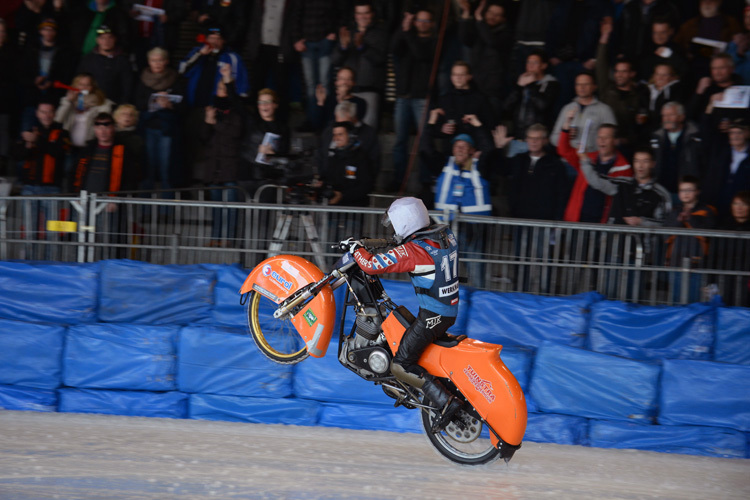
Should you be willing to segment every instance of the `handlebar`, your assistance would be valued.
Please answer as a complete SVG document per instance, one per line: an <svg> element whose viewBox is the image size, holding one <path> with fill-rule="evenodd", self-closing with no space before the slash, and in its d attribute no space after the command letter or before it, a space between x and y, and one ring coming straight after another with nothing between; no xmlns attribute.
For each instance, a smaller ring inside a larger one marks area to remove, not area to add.
<svg viewBox="0 0 750 500"><path fill-rule="evenodd" d="M373 248L379 248L388 246L394 244L391 240L379 238L362 238L361 240L362 244L366 247Z"/></svg>

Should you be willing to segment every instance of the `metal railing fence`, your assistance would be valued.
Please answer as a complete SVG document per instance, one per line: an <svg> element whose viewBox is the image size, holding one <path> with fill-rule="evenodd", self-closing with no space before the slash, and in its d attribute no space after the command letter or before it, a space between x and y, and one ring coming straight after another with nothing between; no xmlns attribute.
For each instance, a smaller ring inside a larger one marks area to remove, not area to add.
<svg viewBox="0 0 750 500"><path fill-rule="evenodd" d="M348 236L389 237L380 223L383 208L269 204L251 202L207 201L191 194L191 199L157 199L119 196L113 197L84 192L79 196L0 197L0 259L48 260L74 262L90 262L118 257L160 264L188 264L207 263L238 264L249 269L268 256L290 252L307 258L325 270L341 255L332 245ZM750 233L686 230L540 221L460 215L450 222L459 239L462 274L468 278L468 285L484 289L550 295L566 295L595 290L612 299L651 304L670 304L694 302L719 293L727 304L747 306L750 271ZM222 199L237 199L224 189ZM376 203L387 206L387 199Z"/></svg>

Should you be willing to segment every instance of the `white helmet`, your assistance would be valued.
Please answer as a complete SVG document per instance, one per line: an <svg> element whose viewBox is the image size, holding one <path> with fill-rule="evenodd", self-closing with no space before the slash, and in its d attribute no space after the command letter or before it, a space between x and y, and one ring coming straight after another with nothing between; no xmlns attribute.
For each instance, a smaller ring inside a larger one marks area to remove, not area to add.
<svg viewBox="0 0 750 500"><path fill-rule="evenodd" d="M392 226L394 231L396 242L399 243L417 231L430 225L431 221L427 210L421 199L410 197L406 197L395 200L389 207L383 219L384 226Z"/></svg>

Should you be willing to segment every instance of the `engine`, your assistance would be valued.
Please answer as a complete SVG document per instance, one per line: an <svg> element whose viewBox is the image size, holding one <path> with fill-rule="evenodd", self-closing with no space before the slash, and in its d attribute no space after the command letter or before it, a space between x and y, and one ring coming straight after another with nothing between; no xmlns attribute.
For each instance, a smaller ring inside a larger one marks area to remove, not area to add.
<svg viewBox="0 0 750 500"><path fill-rule="evenodd" d="M381 328L382 318L380 311L376 307L366 306L357 312L354 331L355 335L348 336L342 346L340 357L340 362L367 379L377 379L383 377L390 377L390 365L392 356L385 343Z"/></svg>

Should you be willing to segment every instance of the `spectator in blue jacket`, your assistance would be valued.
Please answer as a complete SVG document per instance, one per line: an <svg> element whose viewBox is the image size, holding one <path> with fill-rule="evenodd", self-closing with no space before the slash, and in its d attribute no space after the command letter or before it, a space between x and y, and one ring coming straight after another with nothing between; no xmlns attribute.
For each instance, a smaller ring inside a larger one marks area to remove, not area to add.
<svg viewBox="0 0 750 500"><path fill-rule="evenodd" d="M448 161L437 181L435 196L435 209L444 211L446 219L452 220L456 213L471 215L491 215L492 208L488 181L482 177L478 169L474 140L467 134L460 134L453 139L453 155ZM475 285L479 287L484 287L484 264L469 261L481 257L484 245L484 237L481 232L481 228L473 224L465 224L460 233L464 255L468 260L467 267Z"/></svg>
<svg viewBox="0 0 750 500"><path fill-rule="evenodd" d="M227 49L221 27L214 25L207 28L206 33L205 43L192 49L179 66L179 72L188 80L186 97L189 106L200 107L212 105L216 94L216 89L221 78L220 67L224 64L229 64L231 69L231 75L237 94L244 98L248 95L249 87L248 74L240 55Z"/></svg>

